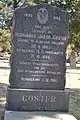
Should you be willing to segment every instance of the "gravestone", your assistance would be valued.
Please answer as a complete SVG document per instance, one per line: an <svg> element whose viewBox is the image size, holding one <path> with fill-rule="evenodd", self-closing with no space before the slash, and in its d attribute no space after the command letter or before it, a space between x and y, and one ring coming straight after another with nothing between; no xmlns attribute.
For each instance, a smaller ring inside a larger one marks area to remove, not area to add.
<svg viewBox="0 0 80 120"><path fill-rule="evenodd" d="M66 56L65 52L68 41L68 13L57 8L46 4L42 5L33 6L22 8L17 9L14 13L14 20L12 35L13 52L11 58L11 69L10 78L9 80L12 88L16 87L17 88L21 88L46 89L64 89L65 87L65 69L66 71L65 60Z"/></svg>
<svg viewBox="0 0 80 120"><path fill-rule="evenodd" d="M68 112L69 101L68 98L68 92L64 90L65 88L65 82L66 62L65 64L66 58L66 53L65 53L68 41L68 23L69 19L68 14L66 11L64 11L57 7L46 4L39 4L41 5L23 7L19 8L14 11L13 24L13 28L11 37L12 39L12 53L10 62L11 68L11 70L9 78L10 85L7 90L6 103L5 108L6 110L4 119L6 120L13 119L18 120L43 119L41 120L47 119L47 117L54 120L60 119L67 120L63 118L68 118L69 118L67 114L64 117L64 113L63 114L59 113L55 113L55 111L57 112ZM77 119L73 119L71 120L75 120Z"/></svg>

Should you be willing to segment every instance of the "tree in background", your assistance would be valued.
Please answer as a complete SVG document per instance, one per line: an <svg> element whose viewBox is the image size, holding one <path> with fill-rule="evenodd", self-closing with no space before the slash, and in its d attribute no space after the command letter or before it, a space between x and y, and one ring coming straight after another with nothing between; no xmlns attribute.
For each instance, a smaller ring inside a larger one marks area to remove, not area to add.
<svg viewBox="0 0 80 120"><path fill-rule="evenodd" d="M12 23L13 12L15 8L16 9L18 7L28 5L32 5L42 3L46 3L57 6L64 10L68 11L70 16L69 25L69 44L70 48L71 48L75 47L76 47L77 50L78 49L79 52L80 50L80 46L78 45L77 46L77 47L76 46L76 44L79 44L80 44L80 0L1 0L0 3L0 28L1 28L0 31L1 33L2 30L5 31L7 39L6 38L6 42L2 42L5 41L4 32L1 34L3 38L4 39L0 38L0 45L3 44L2 46L5 44L3 43L10 43L8 46L9 46L9 48L10 50L10 44L11 46L10 40L10 37L7 37L7 35L10 36L10 32L8 31L11 31ZM7 45L7 44L4 46L7 48ZM6 50L7 50L9 49L5 49Z"/></svg>
<svg viewBox="0 0 80 120"><path fill-rule="evenodd" d="M12 22L13 10L12 3L10 1L6 0L1 0L0 3L0 46L4 52L6 52L4 51L10 52L11 44L10 36L11 32Z"/></svg>

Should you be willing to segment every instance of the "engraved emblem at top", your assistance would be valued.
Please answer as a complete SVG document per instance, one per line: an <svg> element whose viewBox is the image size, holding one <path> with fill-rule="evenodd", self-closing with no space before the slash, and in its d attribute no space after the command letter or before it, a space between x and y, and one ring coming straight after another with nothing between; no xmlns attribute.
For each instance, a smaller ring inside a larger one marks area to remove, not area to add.
<svg viewBox="0 0 80 120"><path fill-rule="evenodd" d="M39 22L39 23L44 24L48 21L48 13L47 9L43 8L40 8L37 13L37 18Z"/></svg>

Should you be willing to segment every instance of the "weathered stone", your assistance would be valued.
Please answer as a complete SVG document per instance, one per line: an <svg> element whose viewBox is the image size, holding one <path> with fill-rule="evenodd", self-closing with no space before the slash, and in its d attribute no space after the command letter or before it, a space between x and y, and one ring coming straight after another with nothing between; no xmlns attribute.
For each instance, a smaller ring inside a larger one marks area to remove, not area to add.
<svg viewBox="0 0 80 120"><path fill-rule="evenodd" d="M68 99L68 93L64 91L60 90L61 91L57 90L41 90L33 89L35 90L27 89L13 89L8 88L7 97L7 102L6 106L7 110L26 111L26 110L30 111L28 110L33 111L39 110L42 111L40 110L49 111L47 110L52 111L68 111L69 100Z"/></svg>
<svg viewBox="0 0 80 120"><path fill-rule="evenodd" d="M75 49L73 49L70 56L70 64L71 68L76 68L76 56Z"/></svg>
<svg viewBox="0 0 80 120"><path fill-rule="evenodd" d="M44 111L40 112L25 112L11 111L5 111L5 113L4 120L25 120L23 119L28 120L77 120L74 116L64 112L42 112Z"/></svg>
<svg viewBox="0 0 80 120"><path fill-rule="evenodd" d="M33 88L56 89L64 89L65 85L65 71L66 69L65 64L65 60L66 56L65 53L65 49L67 45L68 41L68 13L56 7L46 4L39 4L41 5L31 6L20 8L15 10L14 15L13 23L14 23L13 27L12 36L13 49L11 59L11 72L9 80L11 85L11 87L22 88Z"/></svg>

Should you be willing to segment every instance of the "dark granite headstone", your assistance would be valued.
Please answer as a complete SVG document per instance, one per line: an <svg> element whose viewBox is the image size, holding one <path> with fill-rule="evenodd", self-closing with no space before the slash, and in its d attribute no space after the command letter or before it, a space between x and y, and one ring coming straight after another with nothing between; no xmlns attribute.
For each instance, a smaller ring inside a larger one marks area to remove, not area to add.
<svg viewBox="0 0 80 120"><path fill-rule="evenodd" d="M12 89L8 88L7 99L7 105L6 103L7 110L22 111L35 111L39 110L42 111L40 110L49 111L47 110L52 111L68 111L69 100L68 99L68 93L65 91L59 90L61 91L57 90L37 90L33 89L35 90L27 89Z"/></svg>
<svg viewBox="0 0 80 120"><path fill-rule="evenodd" d="M72 120L72 119L76 120L74 117L67 114L60 113L61 112L68 112L69 100L68 94L69 93L64 90L65 86L65 71L66 69L65 64L65 60L66 56L65 52L68 40L68 13L56 7L46 4L40 4L42 5L31 6L20 8L15 10L14 15L13 23L12 40L13 47L11 48L13 49L11 59L10 61L11 69L9 80L10 82L10 87L8 87L6 99L6 106L5 104L6 109L4 117L4 120L9 120L13 119L18 120L24 120L22 119L28 120L32 119L39 120L37 119L45 120L49 119L60 120ZM55 111L60 112L58 113L54 112L54 114L53 111ZM29 89L32 88L34 89ZM59 89L61 90L56 90Z"/></svg>
<svg viewBox="0 0 80 120"><path fill-rule="evenodd" d="M12 88L32 88L56 89L64 89L65 85L65 71L66 69L65 64L65 60L66 56L65 52L68 41L68 13L56 7L49 5L45 4L41 4L41 5L32 6L20 8L16 10L15 9L13 23L14 23L13 27L12 36L13 50L11 58L11 71L9 80Z"/></svg>

